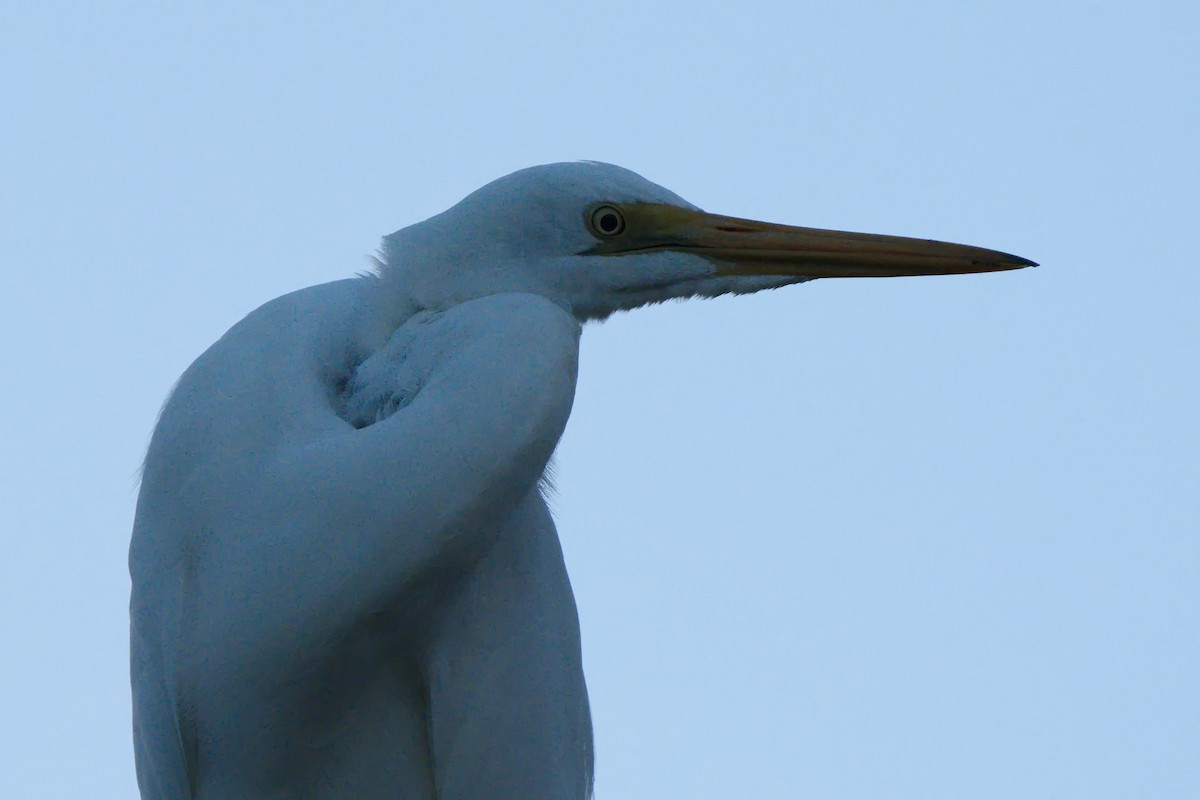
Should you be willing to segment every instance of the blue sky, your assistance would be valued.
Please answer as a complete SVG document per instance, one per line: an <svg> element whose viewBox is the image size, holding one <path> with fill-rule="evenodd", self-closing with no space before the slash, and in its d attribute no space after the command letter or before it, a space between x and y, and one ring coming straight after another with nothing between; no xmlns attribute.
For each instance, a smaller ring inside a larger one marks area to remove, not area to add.
<svg viewBox="0 0 1200 800"><path fill-rule="evenodd" d="M597 736L597 797L1027 798L1200 796L1200 495L1196 221L1200 206L1199 11L1194 3L610 3L603 4L250 4L46 3L10 9L0 32L0 258L7 285L0 295L5 557L0 563L0 797L134 797L128 706L125 557L140 460L158 408L180 371L233 322L274 295L363 271L380 235L438 212L484 182L528 164L584 158L622 163L710 211L809 225L946 239L1006 250L1041 261L1041 269L973 277L820 282L754 297L667 305L622 316L586 331L575 413L559 451L557 516L579 603Z"/></svg>

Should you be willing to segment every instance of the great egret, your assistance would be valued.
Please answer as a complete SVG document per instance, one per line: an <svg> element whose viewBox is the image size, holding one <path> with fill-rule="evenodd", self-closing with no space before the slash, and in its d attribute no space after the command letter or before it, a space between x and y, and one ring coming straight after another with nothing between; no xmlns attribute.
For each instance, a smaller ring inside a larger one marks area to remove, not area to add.
<svg viewBox="0 0 1200 800"><path fill-rule="evenodd" d="M666 299L752 292L821 277L859 277L987 272L1033 265L1015 256L956 244L798 228L708 214L626 169L598 163L566 163L524 169L487 185L444 213L385 237L379 274L304 289L269 302L234 326L186 370L161 413L146 458L131 545L131 664L137 773L143 797L164 800L296 798L581 798L591 793L592 741L576 611L555 528L537 486L571 412L581 323Z"/></svg>

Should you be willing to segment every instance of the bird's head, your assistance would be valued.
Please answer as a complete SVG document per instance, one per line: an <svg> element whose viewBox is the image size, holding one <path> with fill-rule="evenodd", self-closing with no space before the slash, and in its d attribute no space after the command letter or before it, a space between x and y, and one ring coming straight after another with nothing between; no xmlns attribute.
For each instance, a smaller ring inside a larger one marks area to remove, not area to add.
<svg viewBox="0 0 1200 800"><path fill-rule="evenodd" d="M422 308L442 308L477 297L503 292L527 292L542 295L571 309L580 320L601 319L615 312L669 299L753 292L822 277L873 277L991 272L1035 265L1026 259L982 248L926 240L795 227L706 213L669 191L628 170L599 162L549 164L521 170L484 186L444 213L385 237L383 277L404 287L405 293Z"/></svg>

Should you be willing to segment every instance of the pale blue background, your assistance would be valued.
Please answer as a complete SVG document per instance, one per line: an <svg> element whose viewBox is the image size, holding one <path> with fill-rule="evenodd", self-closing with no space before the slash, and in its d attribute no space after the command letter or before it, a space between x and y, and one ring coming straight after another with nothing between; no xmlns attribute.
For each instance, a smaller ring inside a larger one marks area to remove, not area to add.
<svg viewBox="0 0 1200 800"><path fill-rule="evenodd" d="M1197 214L1200 209L1200 14L1197 3L637 3L587 4L11 3L0 26L0 355L4 374L0 586L0 798L133 798L126 659L127 546L138 466L159 405L184 367L239 317L277 294L362 271L380 235L439 211L482 183L528 164L585 157L625 164L709 210L801 224L941 238L1009 250L1042 262L1040 270L959 278L822 282L762 296L654 307L587 330L576 410L559 453L557 514L580 605L597 738L599 798L1200 798L1200 557Z"/></svg>

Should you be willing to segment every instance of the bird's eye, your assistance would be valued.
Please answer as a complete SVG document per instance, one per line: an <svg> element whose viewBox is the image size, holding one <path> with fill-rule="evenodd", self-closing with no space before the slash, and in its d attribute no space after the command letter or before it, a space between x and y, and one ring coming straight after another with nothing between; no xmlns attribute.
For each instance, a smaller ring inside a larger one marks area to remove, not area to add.
<svg viewBox="0 0 1200 800"><path fill-rule="evenodd" d="M605 204L592 209L589 219L591 229L594 234L602 238L610 238L621 234L625 228L625 220L620 210L613 206Z"/></svg>

